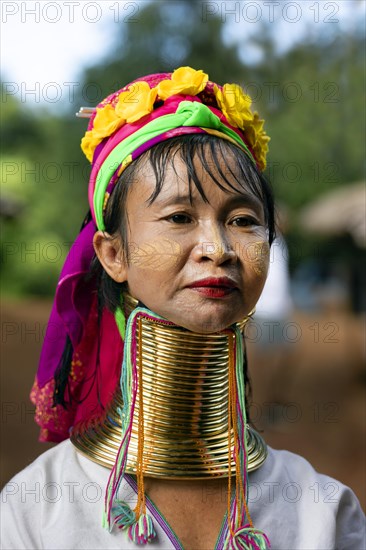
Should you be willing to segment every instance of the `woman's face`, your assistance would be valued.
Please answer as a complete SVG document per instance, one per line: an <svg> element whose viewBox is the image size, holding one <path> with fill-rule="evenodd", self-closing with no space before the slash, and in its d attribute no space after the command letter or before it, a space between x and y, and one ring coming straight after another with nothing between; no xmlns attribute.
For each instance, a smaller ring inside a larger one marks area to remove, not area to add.
<svg viewBox="0 0 366 550"><path fill-rule="evenodd" d="M126 205L128 217L127 227L128 237L127 261L123 259L121 253L116 254L116 270L107 269L110 275L120 282L127 280L130 293L154 312L175 323L192 331L206 333L219 331L244 318L254 307L260 295L265 282L268 266L269 248L262 204L250 190L224 192L212 180L197 159L195 169L209 203L205 202L193 184L191 205L189 195L189 187L186 168L182 160L177 156L167 168L162 190L153 203L149 205L148 201L155 189L155 176L148 161L139 173L139 179L131 186ZM221 168L229 180L234 180L227 165L235 163L229 158L222 161ZM216 178L221 179L217 170Z"/></svg>

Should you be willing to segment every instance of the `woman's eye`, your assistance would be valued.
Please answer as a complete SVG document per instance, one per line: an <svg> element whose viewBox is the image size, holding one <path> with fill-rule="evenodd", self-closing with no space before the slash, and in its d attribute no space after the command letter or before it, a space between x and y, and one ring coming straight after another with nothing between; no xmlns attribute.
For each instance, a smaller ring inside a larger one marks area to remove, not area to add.
<svg viewBox="0 0 366 550"><path fill-rule="evenodd" d="M186 214L174 214L168 218L168 220L176 224L184 224L189 223L191 222L191 218Z"/></svg>
<svg viewBox="0 0 366 550"><path fill-rule="evenodd" d="M255 225L259 225L259 222L254 218L247 216L239 216L232 220L232 225L240 227L249 227Z"/></svg>

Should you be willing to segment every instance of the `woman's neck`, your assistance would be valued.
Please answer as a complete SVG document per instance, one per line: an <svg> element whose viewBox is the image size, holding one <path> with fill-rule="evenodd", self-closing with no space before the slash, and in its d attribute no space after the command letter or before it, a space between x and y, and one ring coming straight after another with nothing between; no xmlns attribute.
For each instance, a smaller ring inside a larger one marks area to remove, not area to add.
<svg viewBox="0 0 366 550"><path fill-rule="evenodd" d="M143 429L143 475L168 479L204 479L228 475L229 469L228 459L234 453L229 448L233 439L228 429L229 362L234 353L235 332L231 329L216 334L197 334L154 317L147 311L141 318L136 335L136 361L141 367L142 376L138 388L132 426L132 433L128 449L126 473L136 473L139 434ZM73 430L71 440L79 450L94 460L112 468L121 440L121 425L120 411L123 404L120 390L118 390L110 410L101 424L84 428L76 426ZM266 446L261 437L253 430L248 430L248 471L255 469L266 459Z"/></svg>

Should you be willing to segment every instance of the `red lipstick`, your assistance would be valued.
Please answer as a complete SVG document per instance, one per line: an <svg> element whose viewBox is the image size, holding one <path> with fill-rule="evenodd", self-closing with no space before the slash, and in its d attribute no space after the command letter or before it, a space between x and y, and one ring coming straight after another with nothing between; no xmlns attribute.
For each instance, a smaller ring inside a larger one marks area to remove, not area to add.
<svg viewBox="0 0 366 550"><path fill-rule="evenodd" d="M227 277L223 277L219 278L215 277L210 277L196 281L188 286L188 288L191 288L203 295L212 298L221 298L227 296L233 292L237 287L234 281Z"/></svg>

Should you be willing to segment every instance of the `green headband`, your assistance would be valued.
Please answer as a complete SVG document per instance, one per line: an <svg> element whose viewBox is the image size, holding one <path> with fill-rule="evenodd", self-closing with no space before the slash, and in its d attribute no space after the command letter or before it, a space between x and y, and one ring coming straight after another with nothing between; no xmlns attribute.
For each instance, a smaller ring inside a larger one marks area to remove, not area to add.
<svg viewBox="0 0 366 550"><path fill-rule="evenodd" d="M251 160L255 163L253 156L246 145L237 133L220 121L219 117L212 112L207 106L199 102L182 101L179 105L175 113L162 116L153 120L120 142L105 159L98 172L95 188L93 201L95 214L97 225L100 230L105 230L103 215L103 210L106 190L111 178L119 166L127 166L128 157L138 148L150 140L170 130L181 127L197 127L209 130L215 130L226 136L229 140L234 142L247 153Z"/></svg>

